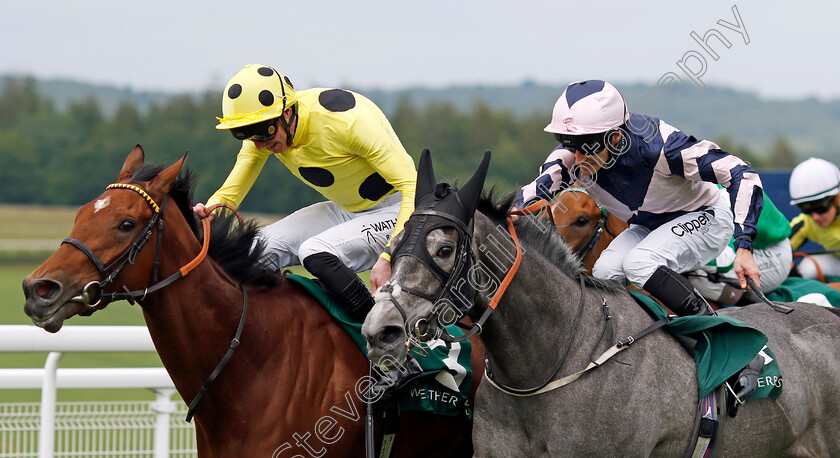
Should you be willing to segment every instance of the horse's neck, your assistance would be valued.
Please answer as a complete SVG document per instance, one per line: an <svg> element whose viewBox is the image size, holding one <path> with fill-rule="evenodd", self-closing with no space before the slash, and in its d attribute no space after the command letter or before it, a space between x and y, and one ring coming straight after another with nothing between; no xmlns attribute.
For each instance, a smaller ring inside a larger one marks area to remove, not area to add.
<svg viewBox="0 0 840 458"><path fill-rule="evenodd" d="M539 382L536 378L547 377L562 355L566 354L563 373L587 363L590 353L596 348L606 348L609 343L600 338L604 323L599 299L594 291L586 291L583 304L580 284L539 253L529 253L526 246L519 268L501 299L495 311L487 321L482 337L486 347L491 369L501 380ZM509 244L499 243L502 232L496 229L486 230L486 224L477 224L476 243L486 247L478 258L476 270L487 270L498 285L507 274L510 264L500 266L496 259L509 259L513 256L512 241L508 238ZM474 321L487 309L489 298L479 292L476 309L471 315ZM478 226L485 227L486 232L479 235Z"/></svg>
<svg viewBox="0 0 840 458"><path fill-rule="evenodd" d="M147 326L164 365L168 368L182 395L193 390L192 384L195 380L209 375L206 369L222 358L216 347L229 345L243 309L243 296L237 285L209 257L202 260L188 275L173 282L141 301ZM166 278L176 272L195 258L200 250L200 244L182 219L169 214L161 242L159 278Z"/></svg>
<svg viewBox="0 0 840 458"><path fill-rule="evenodd" d="M317 422L318 418L308 418L318 412L312 405L333 405L348 409L343 393L364 371L366 364L363 356L312 296L284 279L278 286L256 290L248 288L248 312L240 343L234 354L202 400L195 416L204 427L226 437L233 432L216 431L218 425L249 424L247 416L272 407L289 415L269 414L276 420L264 434L291 434L301 421ZM210 258L203 260L191 273L153 294L143 302L144 315L157 350L183 399L190 403L231 345L244 309L243 293L237 283ZM177 270L196 256L199 246L188 228L167 228L162 248L161 271L164 277ZM316 352L312 346L325 349ZM297 387L292 391L281 387ZM321 371L331 374L328 378Z"/></svg>

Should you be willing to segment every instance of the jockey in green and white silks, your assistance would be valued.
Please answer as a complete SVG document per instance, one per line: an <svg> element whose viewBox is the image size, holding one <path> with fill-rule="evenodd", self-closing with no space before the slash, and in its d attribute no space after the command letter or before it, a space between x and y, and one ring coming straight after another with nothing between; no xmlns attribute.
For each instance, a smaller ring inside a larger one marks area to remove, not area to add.
<svg viewBox="0 0 840 458"><path fill-rule="evenodd" d="M301 264L322 281L325 288L339 298L355 318L362 321L373 304L369 291L355 273L373 268L371 279L377 278L382 284L390 275L389 259L385 249L391 238L400 231L413 210L416 170L412 159L401 144L387 119L377 106L363 95L340 89L314 89L295 91L289 79L268 66L249 65L236 74L226 86L222 101L224 116L216 128L230 131L242 144L235 165L224 183L208 200L208 204L225 203L238 207L254 183L269 157L274 155L297 177L324 196L328 200L301 209L261 230L261 237L267 245L265 260L268 267L277 270L290 265ZM197 204L195 210L203 217L204 204Z"/></svg>
<svg viewBox="0 0 840 458"><path fill-rule="evenodd" d="M790 272L793 259L790 236L791 232L787 218L773 203L764 192L764 205L757 224L757 235L753 243L753 255L761 273L762 292L767 293L775 291L787 278ZM744 291L731 286L731 282L737 282L737 277L732 270L735 258L734 238L719 256L707 265L689 274L689 279L695 287L705 298L713 300L722 305L737 305L742 298ZM761 299L750 290L746 298L750 303L757 302Z"/></svg>

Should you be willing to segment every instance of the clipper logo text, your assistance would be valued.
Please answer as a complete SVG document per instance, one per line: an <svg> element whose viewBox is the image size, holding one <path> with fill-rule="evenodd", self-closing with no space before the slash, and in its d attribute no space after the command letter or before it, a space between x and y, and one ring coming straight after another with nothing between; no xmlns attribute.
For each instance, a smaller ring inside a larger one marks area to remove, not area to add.
<svg viewBox="0 0 840 458"><path fill-rule="evenodd" d="M695 232L703 233L708 232L710 220L706 213L702 213L701 215L694 219L684 222L678 223L671 227L671 232L676 235L681 237L687 234L689 235Z"/></svg>

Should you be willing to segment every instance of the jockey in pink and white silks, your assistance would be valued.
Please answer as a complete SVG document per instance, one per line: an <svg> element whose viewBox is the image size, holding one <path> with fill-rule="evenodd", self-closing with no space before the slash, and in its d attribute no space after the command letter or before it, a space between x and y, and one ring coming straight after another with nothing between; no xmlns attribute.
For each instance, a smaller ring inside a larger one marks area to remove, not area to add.
<svg viewBox="0 0 840 458"><path fill-rule="evenodd" d="M523 206L539 199L551 200L554 195L577 181L597 203L630 224L629 228L617 236L593 266L593 277L626 281L647 291L678 315L708 314L713 313L704 299L682 274L699 268L716 258L734 237L736 256L734 268L742 288L747 289L746 277L753 279L757 286L760 272L752 255L753 241L757 233L757 221L763 206L762 184L757 173L741 159L722 150L714 142L697 139L654 117L629 113L623 98L617 89L605 81L589 80L570 84L556 102L551 122L544 130L554 134L560 145L548 156L537 179L522 188L519 201ZM735 389L740 400L752 393L757 385L757 372L751 363L738 377Z"/></svg>
<svg viewBox="0 0 840 458"><path fill-rule="evenodd" d="M723 151L714 143L689 136L663 121L649 116L628 113L622 98L616 89L604 81L587 81L570 85L558 101L552 122L545 130L559 137L561 144L548 157L535 181L521 189L522 201L526 204L538 199L550 200L555 194L577 180L585 187L594 200L631 225L616 238L594 266L593 275L600 278L624 279L642 289L662 265L674 272L686 272L704 265L713 259L726 247L734 233L736 252L750 254L763 201L759 176L750 166L740 159ZM609 146L603 146L605 134L608 138Z"/></svg>

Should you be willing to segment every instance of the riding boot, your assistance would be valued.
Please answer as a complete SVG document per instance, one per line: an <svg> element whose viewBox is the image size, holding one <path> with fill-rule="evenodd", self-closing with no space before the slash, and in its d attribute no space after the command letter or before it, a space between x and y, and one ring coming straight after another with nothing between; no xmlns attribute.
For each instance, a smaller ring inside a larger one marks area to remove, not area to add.
<svg viewBox="0 0 840 458"><path fill-rule="evenodd" d="M704 298L693 286L690 281L683 276L665 266L659 266L652 276L647 280L643 287L664 305L678 316L703 315L716 315Z"/></svg>
<svg viewBox="0 0 840 458"><path fill-rule="evenodd" d="M351 316L355 321L362 323L374 304L370 292L364 282L351 270L347 267L334 255L322 252L307 256L303 261L304 267L319 279L325 289L339 299L339 303Z"/></svg>
<svg viewBox="0 0 840 458"><path fill-rule="evenodd" d="M737 415L738 407L741 405L754 393L758 386L758 376L763 367L765 360L759 353L736 377L732 377L727 383L733 392L728 393L726 405L729 416L733 418Z"/></svg>
<svg viewBox="0 0 840 458"><path fill-rule="evenodd" d="M410 355L402 366L395 370L386 371L374 370L374 377L373 392L378 393L384 389L386 394L391 394L401 389L422 375L423 375L423 370L419 363Z"/></svg>

